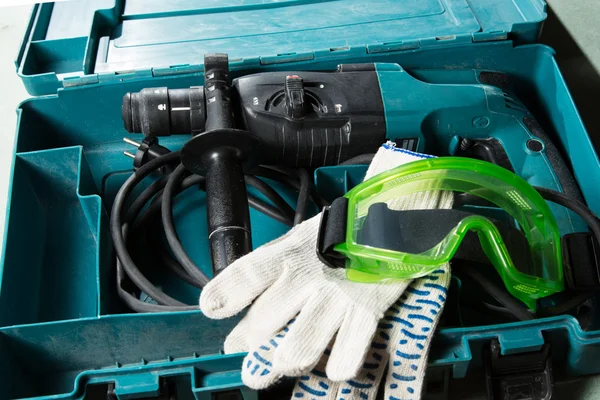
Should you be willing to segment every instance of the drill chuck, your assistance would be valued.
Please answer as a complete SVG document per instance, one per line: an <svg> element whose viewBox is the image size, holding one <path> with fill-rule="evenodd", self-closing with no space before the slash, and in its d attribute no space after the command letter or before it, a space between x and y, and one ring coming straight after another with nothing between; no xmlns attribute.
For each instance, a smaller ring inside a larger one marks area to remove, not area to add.
<svg viewBox="0 0 600 400"><path fill-rule="evenodd" d="M206 109L204 89L201 85L184 89L169 89L165 87L147 88L143 89L139 92L125 94L122 104L122 117L126 131L132 133L143 133L146 137L167 136L174 134L196 134L204 131L206 122Z"/></svg>

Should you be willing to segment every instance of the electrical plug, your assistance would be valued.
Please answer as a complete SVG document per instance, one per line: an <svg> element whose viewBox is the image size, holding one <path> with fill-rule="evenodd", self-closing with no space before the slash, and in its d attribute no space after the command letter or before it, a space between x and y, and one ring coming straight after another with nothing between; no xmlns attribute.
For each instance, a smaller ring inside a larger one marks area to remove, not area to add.
<svg viewBox="0 0 600 400"><path fill-rule="evenodd" d="M124 151L124 155L133 159L134 170L138 169L150 161L171 152L168 148L160 145L157 137L145 137L141 143L139 143L124 136L123 141L137 148L136 152L134 153L128 151ZM175 169L176 165L167 164L158 171L164 175L170 174Z"/></svg>

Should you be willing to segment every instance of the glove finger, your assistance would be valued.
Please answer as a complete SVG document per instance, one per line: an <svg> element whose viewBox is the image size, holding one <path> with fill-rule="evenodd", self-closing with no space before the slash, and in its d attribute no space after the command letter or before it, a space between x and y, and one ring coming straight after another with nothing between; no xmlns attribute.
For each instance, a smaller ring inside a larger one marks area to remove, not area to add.
<svg viewBox="0 0 600 400"><path fill-rule="evenodd" d="M378 321L372 314L362 310L350 309L347 313L337 334L327 366L326 372L329 379L336 381L344 381L355 378L358 374L362 366L367 353L371 347L376 348L382 345L374 336L377 329Z"/></svg>
<svg viewBox="0 0 600 400"><path fill-rule="evenodd" d="M450 275L448 265L435 271L429 276L415 280L407 290L407 294L402 296L399 306L398 321L402 321L402 328L397 331L397 336L393 339L395 343L395 350L391 352L385 391L385 399L404 398L411 397L420 399L425 375L430 342L444 307Z"/></svg>
<svg viewBox="0 0 600 400"><path fill-rule="evenodd" d="M289 322L292 318L296 317L301 310L306 301L308 295L304 286L296 285L285 272L280 279L270 288L258 298L249 311L248 314L255 318L255 324L247 328L252 340L251 344L254 344L256 340L262 341L271 337Z"/></svg>
<svg viewBox="0 0 600 400"><path fill-rule="evenodd" d="M252 348L269 342L270 338L274 338L281 339L281 331L275 331L275 333L267 334L263 332L256 332L257 325L261 324L266 321L259 320L258 323L256 318L247 318L247 315L231 332L227 337L224 344L224 350L225 354L231 354L243 352L247 352ZM281 323L275 324L273 322L273 326L278 325L280 330L283 325L283 330L287 332L288 328L286 325L294 321L293 319L288 319L294 317L293 312L290 317L281 316Z"/></svg>
<svg viewBox="0 0 600 400"><path fill-rule="evenodd" d="M396 330L395 323L385 318L377 323L377 330L371 343L366 346L367 352L364 362L357 374L356 378L347 380L346 382L340 385L340 390L338 393L338 399L351 400L375 399L385 371L389 357L389 347L392 341L396 342L396 339L392 339ZM394 317L398 312L396 307L392 306L386 313L386 317ZM341 336L342 327L337 336Z"/></svg>
<svg viewBox="0 0 600 400"><path fill-rule="evenodd" d="M244 358L242 370L242 380L245 385L254 390L261 390L270 387L281 379L282 375L275 373L272 369L272 363L269 359L264 357L264 354L261 354L256 351L250 351L246 357Z"/></svg>
<svg viewBox="0 0 600 400"><path fill-rule="evenodd" d="M311 372L298 378L298 379L292 393L293 393L292 400L303 399L301 398L310 399L319 398L319 400L338 400L339 384L328 379L325 374L324 370L328 360L329 351L326 350L323 356Z"/></svg>
<svg viewBox="0 0 600 400"><path fill-rule="evenodd" d="M248 326L252 326L252 322L247 322L245 316L233 329L226 338L224 342L224 354L233 354L245 352L249 352L251 347L249 340L249 336L247 333Z"/></svg>
<svg viewBox="0 0 600 400"><path fill-rule="evenodd" d="M315 293L315 295L302 309L290 331L276 351L274 362L276 370L286 376L299 376L311 370L318 362L333 337L341 325L343 314L342 305L328 294Z"/></svg>
<svg viewBox="0 0 600 400"><path fill-rule="evenodd" d="M356 400L375 399L387 364L388 355L385 349L372 349L368 354L364 364L357 377L340 384L337 399L352 400Z"/></svg>
<svg viewBox="0 0 600 400"><path fill-rule="evenodd" d="M231 353L248 351L248 348L257 346L266 342L290 322L300 311L305 300L306 296L304 288L294 283L289 274L285 273L256 300L245 316L229 335L225 342L225 353Z"/></svg>
<svg viewBox="0 0 600 400"><path fill-rule="evenodd" d="M275 351L289 330L289 324L269 340L255 348L251 349L245 358L242 367L242 379L245 385L256 390L264 389L272 385L281 379L282 375L273 371L272 364ZM290 324L294 322L291 320Z"/></svg>
<svg viewBox="0 0 600 400"><path fill-rule="evenodd" d="M283 269L282 263L277 262L280 247L285 245L285 241L279 239L277 243L260 248L234 262L205 286L201 292L200 301L200 308L207 317L215 319L221 319L233 316L246 307L279 277Z"/></svg>

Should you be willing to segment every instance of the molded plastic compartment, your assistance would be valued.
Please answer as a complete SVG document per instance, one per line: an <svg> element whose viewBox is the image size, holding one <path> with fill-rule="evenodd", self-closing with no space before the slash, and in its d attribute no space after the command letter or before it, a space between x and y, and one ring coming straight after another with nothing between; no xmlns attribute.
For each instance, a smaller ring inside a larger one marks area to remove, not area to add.
<svg viewBox="0 0 600 400"><path fill-rule="evenodd" d="M51 40L32 42L29 48L22 73L27 75L31 75L55 72L58 76L63 78L71 74L78 76L82 74L85 52L87 41L86 37L75 38L56 40Z"/></svg>
<svg viewBox="0 0 600 400"><path fill-rule="evenodd" d="M48 151L20 154L16 156L7 231L3 259L0 299L0 326L84 318L97 315L98 281L97 261L100 202L80 146Z"/></svg>
<svg viewBox="0 0 600 400"><path fill-rule="evenodd" d="M213 391L221 387L227 388L241 386L239 367L242 357L238 355L226 356L218 355L224 335L233 328L237 320L213 321L196 312L187 313L122 316L88 319L59 324L41 324L22 327L7 328L0 332L0 349L1 399L57 395L53 398L81 398L87 385L113 382L118 396L150 394L153 388L158 389L159 378L176 375L189 376L192 384L188 391L201 392L209 387Z"/></svg>

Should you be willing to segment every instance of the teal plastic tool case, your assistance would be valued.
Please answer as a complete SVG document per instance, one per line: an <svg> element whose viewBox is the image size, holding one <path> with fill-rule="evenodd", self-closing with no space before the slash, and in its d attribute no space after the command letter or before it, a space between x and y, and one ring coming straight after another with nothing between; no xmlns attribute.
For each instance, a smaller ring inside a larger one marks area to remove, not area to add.
<svg viewBox="0 0 600 400"><path fill-rule="evenodd" d="M0 398L133 398L176 395L180 398L288 398L286 392L257 393L243 387L239 373L243 355L222 355L222 341L238 320L213 321L204 317L200 311L146 314L134 314L122 304L115 291L115 260L108 228L108 215L116 191L132 171L131 159L123 156L125 132L121 118L121 100L124 93L157 86L180 88L203 84L203 54L218 52L229 54L232 77L258 72L296 70L333 70L341 63L397 62L413 75L426 74L428 70L472 71L477 68L504 72L515 78L517 94L547 130L570 163L589 207L600 214L600 164L549 47L535 44L546 16L543 0L328 0L171 0L92 0L35 5L16 64L28 92L35 97L20 104L3 247L0 295ZM502 379L502 365L519 364L520 371L536 378L524 383L525 393L554 374L576 375L600 373L600 315L592 315L586 332L571 315L524 322L490 325L490 321L449 323L436 334L431 354L429 396L443 395L449 377L457 379L495 363L487 379ZM211 272L201 191L189 191L176 202L176 225L183 243L199 266ZM316 186L329 199L341 195L363 178L364 167L324 167L315 172ZM190 304L197 302L199 291L158 270L147 272L166 292ZM286 232L285 226L251 210L254 248ZM161 144L177 150L188 137L172 136L160 140ZM460 281L454 280L451 292L460 295ZM452 304L444 312L451 318ZM296 194L283 192L291 201Z"/></svg>

